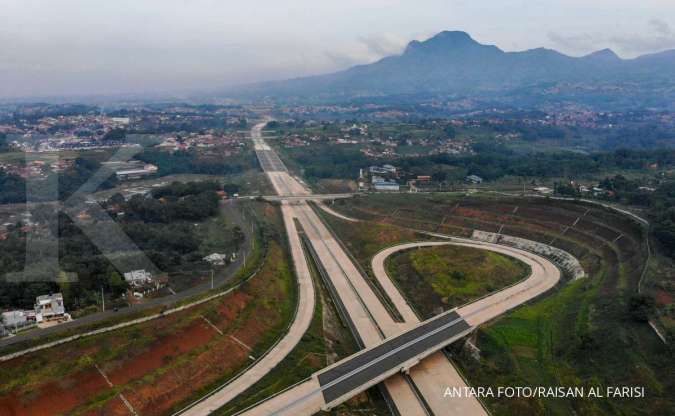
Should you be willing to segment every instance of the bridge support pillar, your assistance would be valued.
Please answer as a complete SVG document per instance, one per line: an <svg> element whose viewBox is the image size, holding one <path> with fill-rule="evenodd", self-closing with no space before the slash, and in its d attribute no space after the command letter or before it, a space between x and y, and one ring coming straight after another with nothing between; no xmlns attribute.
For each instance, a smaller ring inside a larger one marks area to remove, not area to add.
<svg viewBox="0 0 675 416"><path fill-rule="evenodd" d="M414 359L416 360L412 360L405 363L401 369L401 372L407 375L409 375L410 369L418 364L419 364L420 360L418 359Z"/></svg>

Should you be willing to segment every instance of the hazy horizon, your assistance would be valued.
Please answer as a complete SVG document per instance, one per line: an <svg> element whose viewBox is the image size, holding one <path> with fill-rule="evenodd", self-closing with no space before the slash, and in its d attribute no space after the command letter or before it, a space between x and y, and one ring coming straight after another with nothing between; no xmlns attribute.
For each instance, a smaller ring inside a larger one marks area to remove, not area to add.
<svg viewBox="0 0 675 416"><path fill-rule="evenodd" d="M267 0L254 3L207 0L122 1L96 4L83 0L7 0L0 18L0 99L37 97L105 95L195 90L332 72L358 64L370 63L385 56L400 53L409 41L425 39L443 30L467 31L478 42L495 45L508 52L547 46L575 57L609 47L625 58L675 48L675 19L663 16L675 16L675 1L649 0L638 3L626 0L600 0L590 4L576 0L562 2L550 1L448 1L432 0L414 3L380 0L347 0L317 4L306 0L298 0L281 4Z"/></svg>

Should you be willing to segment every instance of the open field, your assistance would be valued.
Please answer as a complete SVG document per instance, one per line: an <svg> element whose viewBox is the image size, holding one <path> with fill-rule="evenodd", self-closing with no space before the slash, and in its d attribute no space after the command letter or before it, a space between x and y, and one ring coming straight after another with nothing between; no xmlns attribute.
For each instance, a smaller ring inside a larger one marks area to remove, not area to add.
<svg viewBox="0 0 675 416"><path fill-rule="evenodd" d="M409 298L424 318L433 317L438 312L463 304L516 282L526 277L529 271L526 265L517 260L498 253L466 247L448 245L411 250L397 253L386 260L387 274L396 281L398 285Z"/></svg>
<svg viewBox="0 0 675 416"><path fill-rule="evenodd" d="M470 197L448 194L400 195L375 195L336 202L334 209L347 215L369 221L355 225L345 222L335 230L351 227L363 231L375 222L378 228L394 226L468 236L475 229L503 233L546 243L568 251L578 258L590 277L562 285L559 289L542 299L517 309L478 331L474 341L481 352L479 361L471 357L456 346L456 361L472 386L602 386L644 386L646 398L620 399L488 399L487 404L495 415L545 414L556 415L578 414L583 415L611 414L628 415L673 414L675 403L670 393L675 386L672 348L662 343L646 323L637 321L631 314L628 301L634 295L647 257L644 232L639 225L621 215L602 208L578 203L532 199L486 197ZM362 243L351 250L358 250L369 245ZM364 256L355 251L354 256L360 259Z"/></svg>
<svg viewBox="0 0 675 416"><path fill-rule="evenodd" d="M268 253L264 266L255 277L230 294L186 311L121 330L73 342L69 344L18 358L0 365L0 414L21 415L50 414L129 414L129 405L140 415L158 415L167 413L233 376L273 344L291 319L295 305L295 287L282 233L276 228L280 223L277 210L268 205L266 210Z"/></svg>

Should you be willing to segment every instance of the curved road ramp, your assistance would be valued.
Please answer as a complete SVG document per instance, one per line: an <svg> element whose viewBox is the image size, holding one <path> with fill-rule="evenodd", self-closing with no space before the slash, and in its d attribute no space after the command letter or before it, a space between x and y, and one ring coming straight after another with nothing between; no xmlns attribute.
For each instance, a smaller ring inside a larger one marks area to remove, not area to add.
<svg viewBox="0 0 675 416"><path fill-rule="evenodd" d="M425 242L404 244L387 249L387 254L382 259L397 251L418 247L448 244L471 246L511 255L529 264L532 269L531 275L525 280L462 307L438 315L376 345L364 350L312 375L309 379L279 394L257 404L241 413L248 416L277 415L286 415L290 416L311 415L321 410L327 410L338 405L378 383L398 373L408 373L424 358L467 335L479 325L488 321L554 287L560 279L560 270L548 260L536 254L519 249L474 240L453 238L451 242ZM474 414L486 414L481 409ZM444 393L439 389L439 396Z"/></svg>
<svg viewBox="0 0 675 416"><path fill-rule="evenodd" d="M518 248L471 240L444 237L447 241L434 243L424 242L411 245L446 244L470 245L489 250L507 252L530 265L532 272L527 279L461 308L446 312L422 323L385 273L376 273L383 289L402 319L397 318L388 311L380 298L306 201L312 194L298 179L291 176L272 148L267 145L261 135L262 122L251 131L260 164L278 195L299 197L297 202L283 201L284 220L288 223L297 220L328 284L334 291L355 336L365 348L360 352L314 374L308 379L241 412L247 415L311 415L334 407L372 386L381 382L391 404L400 415L411 416L459 414L466 415L488 415L486 411L474 397L443 399L443 393L447 387L466 384L446 357L439 350L465 336L481 324L541 294L554 286L560 278L560 271L548 260L536 254ZM210 397L199 403L207 413L227 401ZM290 229L289 236L295 243L294 262L306 263L301 257L296 230ZM239 379L251 386L258 377L249 378L247 371ZM228 396L228 386L224 386L216 395ZM410 243L396 247L402 249L410 248ZM277 358L288 353L286 349Z"/></svg>
<svg viewBox="0 0 675 416"><path fill-rule="evenodd" d="M561 249L538 242L508 235L477 230L473 230L472 238L481 241L501 244L518 248L536 253L551 259L555 262L575 280L587 276L579 262L573 255Z"/></svg>

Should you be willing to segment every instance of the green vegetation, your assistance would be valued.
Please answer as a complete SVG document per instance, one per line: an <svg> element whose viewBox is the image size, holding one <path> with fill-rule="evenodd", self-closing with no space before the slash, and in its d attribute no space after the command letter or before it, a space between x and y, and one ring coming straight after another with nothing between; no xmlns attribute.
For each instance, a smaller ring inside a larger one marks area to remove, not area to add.
<svg viewBox="0 0 675 416"><path fill-rule="evenodd" d="M458 306L519 281L528 275L529 269L523 262L498 253L466 247L448 245L415 249L395 254L387 260L387 270L390 277L394 278L403 292L414 304L424 317L432 317L436 312Z"/></svg>
<svg viewBox="0 0 675 416"><path fill-rule="evenodd" d="M241 229L231 218L219 213L219 199L216 193L222 186L212 182L182 184L174 183L153 191L154 198L135 196L126 201L118 194L111 197L104 205L116 222L99 220L99 212L83 205L84 212L89 218L86 226L97 235L113 235L108 229L119 226L159 269L150 271L154 273L168 273L171 280L174 275L183 277L187 282L209 271L210 267L201 259L212 252L231 253L242 245L244 237ZM30 308L38 295L62 290L68 310L74 310L97 304L100 298L101 287L113 300L126 291L127 286L120 274L71 218L61 212L56 219L49 216L52 206L39 206L32 210L34 219L42 228L35 231L52 228L59 237L60 263L61 271L75 273L78 278L78 283L56 283L52 269L38 270L38 278L28 283L12 283L0 280L0 303L6 307ZM23 228L12 228L6 240L0 242L0 263L4 272L19 272L24 270L26 243L29 234ZM121 255L131 271L142 261L140 255L126 253L124 241L118 246L108 246L113 251L105 255ZM37 264L38 259L33 258L31 264ZM230 214L241 215L234 210ZM214 231L220 235L214 238Z"/></svg>
<svg viewBox="0 0 675 416"><path fill-rule="evenodd" d="M336 202L338 210L360 218L408 227L468 236L473 228L496 232L503 225L503 233L548 243L567 250L580 260L589 277L563 285L543 298L521 307L479 330L475 342L481 353L478 361L461 350L461 344L456 344L456 361L473 386L504 386L645 386L646 398L620 399L490 399L486 402L495 415L597 415L602 414L635 415L673 414L675 403L669 393L674 388L672 347L663 343L643 320L654 313L651 291L648 296L637 296L637 287L646 259L645 233L641 227L626 217L613 211L587 204L533 199L436 194L432 195L378 195ZM668 301L666 281L673 275L672 264L653 254L649 272L660 277L662 286L656 287L659 303ZM582 216L576 227L564 228ZM353 228L365 229L367 223L362 222ZM664 314L660 320L672 322L672 318Z"/></svg>
<svg viewBox="0 0 675 416"><path fill-rule="evenodd" d="M548 178L569 179L601 179L604 175L626 171L651 176L648 166L655 165L661 169L675 164L675 150L658 148L666 137L671 137L672 133L656 129L624 129L605 137L606 143L599 146L595 137L592 153L580 152L569 144L569 139L579 136L579 132L555 126L527 123L517 120L502 120L498 123L477 122L470 128L453 126L445 120L428 119L410 123L368 123L368 130L365 134L349 127L351 123L307 123L299 121L269 125L279 137L320 138L306 146L282 149L289 159L302 168L306 177L311 180L326 178L356 178L359 169L374 164L391 163L399 167L404 179L418 175L435 175L434 180L440 181L461 182L467 174L475 174L489 181L493 181L510 176L544 179ZM440 145L460 141L470 143L471 153L450 154L446 152L432 154ZM383 142L394 148L395 156L370 157L361 151L367 148L380 152L386 148ZM358 144L338 144L326 138L340 138L347 133ZM638 137L647 137L646 142L626 150L622 146ZM515 135L519 140L499 140L505 135ZM542 142L543 146L533 146L533 142ZM640 131L644 136L630 136Z"/></svg>
<svg viewBox="0 0 675 416"><path fill-rule="evenodd" d="M253 386L242 394L236 399L222 408L217 414L224 415L232 414L254 404L259 401L271 396L296 383L307 378L314 372L326 366L326 337L323 326L323 305L320 299L317 299L311 325L298 344L282 362ZM318 282L314 272L315 284Z"/></svg>
<svg viewBox="0 0 675 416"><path fill-rule="evenodd" d="M599 387L628 385L645 387L647 399L488 399L488 403L495 415L538 414L565 415L573 413L584 415L606 414L627 415L671 414L674 404L667 398L673 382L667 370L672 367L672 354L651 331L648 326L627 320L624 302L620 299L601 298L595 283L588 279L570 284L549 298L530 306L522 307L479 331L477 344L481 350L480 362L462 355L458 362L473 385L493 386L570 386ZM593 279L603 279L597 274Z"/></svg>
<svg viewBox="0 0 675 416"><path fill-rule="evenodd" d="M145 150L140 154L136 156L136 159L158 166L158 174L162 176L171 174L186 173L221 175L241 173L249 169L253 169L257 167L257 161L254 153L249 150L241 154L225 157L219 151L212 154L204 154L196 149L184 151L168 152L151 148Z"/></svg>
<svg viewBox="0 0 675 416"><path fill-rule="evenodd" d="M62 382L70 392L74 389L89 389L89 394L77 397L78 403L66 402L64 406L77 406L58 411L70 414L86 414L92 411L106 413L117 404L113 399L122 391L140 413L149 414L153 412L165 413L190 401L237 374L250 364L249 353L233 340L230 335L242 340L253 348L250 354L258 356L276 342L291 320L297 299L296 288L283 233L277 228L281 221L277 211L268 204L254 203L256 214L262 222L260 240L256 247L267 247L264 265L258 270L256 275L231 293L188 310L120 330L87 338L70 343L68 348L53 349L49 355L42 352L4 363L0 367L0 379L12 381L0 384L0 403L10 409L18 403L31 409L33 405L38 406L44 395L57 394ZM94 363L116 381L114 388L108 389L105 383L91 382L100 380ZM171 399L158 404L146 394L150 391L160 396L171 394ZM218 327L225 335L216 332L211 325ZM175 389L176 383L181 384L181 389Z"/></svg>
<svg viewBox="0 0 675 416"><path fill-rule="evenodd" d="M8 151L9 147L7 141L7 135L4 133L0 133L0 152L4 152Z"/></svg>
<svg viewBox="0 0 675 416"><path fill-rule="evenodd" d="M247 258L245 263L240 267L227 285L223 288L219 288L200 294L188 297L178 302L173 306L180 306L188 304L235 286L254 276L263 266L267 255L269 238L272 234L269 230L270 225L268 220L261 219L261 213L255 213L261 209L256 203L251 210L256 226L254 235L255 241L252 252ZM110 326L159 313L164 310L165 306L156 306L133 313L111 317L93 324L64 331L58 334L25 341L3 348L3 353L8 354L71 336L76 334ZM84 309L93 308L94 312L99 309L93 305ZM37 294L39 289L35 289Z"/></svg>
<svg viewBox="0 0 675 416"><path fill-rule="evenodd" d="M19 175L8 174L3 170L0 169L0 203L4 204L9 203L24 202L26 197L26 188L25 181Z"/></svg>
<svg viewBox="0 0 675 416"><path fill-rule="evenodd" d="M228 415L239 411L279 392L290 386L307 378L313 373L338 360L346 357L358 351L356 343L346 326L342 323L328 291L324 285L316 265L308 255L310 270L317 291L317 301L311 325L298 344L288 356L274 369L261 380L232 402L220 409L217 414ZM348 414L355 408L362 412L366 408L371 415L385 415L389 414L388 410L379 393L374 389L352 399L332 410L329 414L341 415Z"/></svg>
<svg viewBox="0 0 675 416"><path fill-rule="evenodd" d="M52 200L52 187L56 186L58 190L58 196L59 200L65 200L77 191L93 174L101 169L101 165L98 159L100 155L98 157L92 156L82 157L78 157L74 160L73 165L60 174L51 173L43 180L34 181L32 185L34 186L31 196L31 202L40 202ZM0 168L0 204L9 203L22 203L26 202L26 180L19 176L14 174L9 174ZM99 189L107 189L113 187L117 182L116 178L112 175L100 184Z"/></svg>

